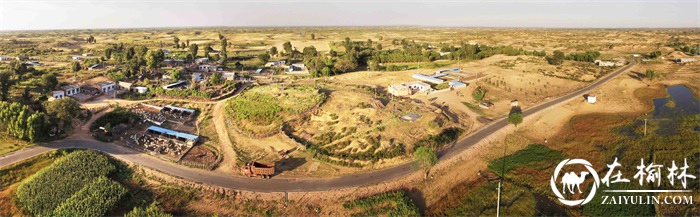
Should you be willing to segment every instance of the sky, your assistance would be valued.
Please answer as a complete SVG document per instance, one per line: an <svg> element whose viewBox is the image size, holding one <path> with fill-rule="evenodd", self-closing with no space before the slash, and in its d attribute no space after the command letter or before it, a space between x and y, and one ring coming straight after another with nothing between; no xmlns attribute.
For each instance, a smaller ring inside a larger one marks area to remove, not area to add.
<svg viewBox="0 0 700 217"><path fill-rule="evenodd" d="M596 0L592 1L560 0L440 0L436 1L362 0L357 1L339 0L265 0L261 1L213 0L196 1L192 0L104 0L0 0L0 31L25 30L69 29L149 28L154 27L197 27L220 26L242 27L291 26L414 26L437 27L481 27L592 28L700 28L700 0L614 0L610 1Z"/></svg>

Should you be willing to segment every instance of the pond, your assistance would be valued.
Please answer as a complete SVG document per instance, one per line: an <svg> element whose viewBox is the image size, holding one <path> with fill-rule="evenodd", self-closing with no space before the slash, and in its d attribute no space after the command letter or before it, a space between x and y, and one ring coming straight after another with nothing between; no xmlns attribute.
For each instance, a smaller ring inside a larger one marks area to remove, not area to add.
<svg viewBox="0 0 700 217"><path fill-rule="evenodd" d="M683 85L667 86L667 91L670 97L654 99L653 103L655 108L652 116L651 121L658 125L657 134L666 135L675 134L678 120L685 115L700 114L700 107L699 100L694 95L691 89Z"/></svg>

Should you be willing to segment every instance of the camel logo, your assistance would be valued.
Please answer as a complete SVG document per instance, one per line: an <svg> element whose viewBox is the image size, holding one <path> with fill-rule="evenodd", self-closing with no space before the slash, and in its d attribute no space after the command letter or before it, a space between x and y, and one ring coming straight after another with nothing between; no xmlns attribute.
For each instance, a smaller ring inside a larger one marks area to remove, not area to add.
<svg viewBox="0 0 700 217"><path fill-rule="evenodd" d="M600 184L600 180L596 172L592 167L591 163L582 159L566 159L559 163L550 181L550 185L553 191L561 203L566 205L573 206L586 204L592 200ZM577 193L582 194L580 186L589 174L594 178L594 183L590 191L585 199L573 200L568 200L564 196L567 192L572 195ZM589 172L580 172L578 176L577 173L573 172L564 173L563 177L561 178L560 185L557 184L557 180L560 176L560 173L563 167L569 165L583 165ZM559 186L561 186L561 191L559 190Z"/></svg>

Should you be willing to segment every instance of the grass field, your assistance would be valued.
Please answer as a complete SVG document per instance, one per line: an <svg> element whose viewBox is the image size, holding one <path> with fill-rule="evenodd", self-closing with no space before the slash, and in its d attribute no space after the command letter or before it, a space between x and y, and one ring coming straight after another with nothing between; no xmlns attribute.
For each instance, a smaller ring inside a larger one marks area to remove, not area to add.
<svg viewBox="0 0 700 217"><path fill-rule="evenodd" d="M12 138L6 136L2 136L1 138L0 136L0 156L10 153L14 151L22 149L31 146L31 145L26 142Z"/></svg>

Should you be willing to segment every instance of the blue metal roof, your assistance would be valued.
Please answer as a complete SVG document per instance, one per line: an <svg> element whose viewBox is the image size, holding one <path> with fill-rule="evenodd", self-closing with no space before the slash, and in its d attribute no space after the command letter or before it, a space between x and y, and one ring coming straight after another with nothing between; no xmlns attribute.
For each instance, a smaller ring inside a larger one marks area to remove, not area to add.
<svg viewBox="0 0 700 217"><path fill-rule="evenodd" d="M150 130L165 134L173 136L190 140L197 140L198 138L198 136L190 134L184 133L179 132L155 126L151 126L146 130Z"/></svg>
<svg viewBox="0 0 700 217"><path fill-rule="evenodd" d="M263 69L261 68L260 68L256 70L256 73L261 73Z"/></svg>

